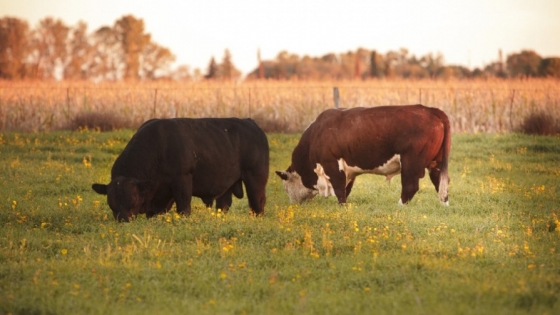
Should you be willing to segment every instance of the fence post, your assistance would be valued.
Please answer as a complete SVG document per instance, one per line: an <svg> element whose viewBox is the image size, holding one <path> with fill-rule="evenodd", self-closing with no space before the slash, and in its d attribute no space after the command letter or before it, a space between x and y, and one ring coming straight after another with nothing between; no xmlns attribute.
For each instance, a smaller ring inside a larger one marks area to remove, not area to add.
<svg viewBox="0 0 560 315"><path fill-rule="evenodd" d="M334 108L338 109L340 104L340 98L339 91L338 87L334 87L333 89L334 107Z"/></svg>
<svg viewBox="0 0 560 315"><path fill-rule="evenodd" d="M422 90L423 89L419 88L419 104L422 104Z"/></svg>
<svg viewBox="0 0 560 315"><path fill-rule="evenodd" d="M158 90L156 87L155 92L154 98L153 113L153 117L151 118L156 118L156 114L157 98Z"/></svg>
<svg viewBox="0 0 560 315"><path fill-rule="evenodd" d="M252 118L251 113L251 105L252 97L251 99L252 94L252 90L250 86L249 88L249 92L248 109L248 117L251 118Z"/></svg>
<svg viewBox="0 0 560 315"><path fill-rule="evenodd" d="M513 129L512 114L514 100L515 94L515 89L512 89L512 94L510 104L509 115L510 129L510 133Z"/></svg>
<svg viewBox="0 0 560 315"><path fill-rule="evenodd" d="M69 91L69 87L67 87L66 91L66 95L67 111L68 122L69 124L71 120L70 113L70 102Z"/></svg>

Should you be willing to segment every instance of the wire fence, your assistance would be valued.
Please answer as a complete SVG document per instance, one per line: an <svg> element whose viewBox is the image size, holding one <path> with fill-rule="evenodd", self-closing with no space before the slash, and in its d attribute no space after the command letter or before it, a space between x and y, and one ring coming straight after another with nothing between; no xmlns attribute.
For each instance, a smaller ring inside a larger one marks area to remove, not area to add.
<svg viewBox="0 0 560 315"><path fill-rule="evenodd" d="M454 132L470 133L485 132L513 132L529 114L541 111L555 117L560 117L560 88L507 88L492 86L485 88L423 86L419 87L409 87L354 85L269 85L226 85L171 87L90 87L60 87L0 86L0 131L49 131L75 127L75 118L94 113L104 113L107 119L123 119L127 121L126 127L137 128L143 121L154 118L193 117L251 117L271 131L301 132L323 110L334 107L338 99L338 106L345 108L382 105L421 104L442 109L450 118Z"/></svg>

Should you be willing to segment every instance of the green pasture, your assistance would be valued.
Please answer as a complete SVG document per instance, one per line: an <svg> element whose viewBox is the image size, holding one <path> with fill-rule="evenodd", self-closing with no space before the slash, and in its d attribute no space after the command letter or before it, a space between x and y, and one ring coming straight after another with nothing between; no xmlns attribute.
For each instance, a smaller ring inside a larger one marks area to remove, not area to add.
<svg viewBox="0 0 560 315"><path fill-rule="evenodd" d="M319 198L300 205L291 205L274 171L286 168L299 135L269 134L271 165L265 217L250 217L246 199L236 200L228 214L208 209L196 198L191 217L180 217L174 211L149 220L142 216L127 224L115 223L104 197L91 191L92 182L109 182L111 165L134 132L126 130L115 132L0 133L0 314L560 314L560 137L542 137L513 134L454 134L450 167L450 207L440 205L435 190L427 177L421 181L421 189L409 205L399 207L400 180L397 176L389 185L382 176L366 175L359 177L346 206L339 206L335 198Z"/></svg>

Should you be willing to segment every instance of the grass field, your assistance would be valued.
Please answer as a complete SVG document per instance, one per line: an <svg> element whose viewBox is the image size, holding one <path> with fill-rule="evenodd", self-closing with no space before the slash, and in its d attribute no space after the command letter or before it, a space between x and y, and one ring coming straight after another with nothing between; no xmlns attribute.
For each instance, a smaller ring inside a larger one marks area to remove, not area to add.
<svg viewBox="0 0 560 315"><path fill-rule="evenodd" d="M109 182L111 164L132 135L132 130L108 133L90 132L0 133L0 314L394 314L560 314L560 137L539 137L514 134L458 134L454 136L450 166L450 207L442 207L428 178L421 180L421 189L409 205L399 207L400 181L397 177L388 185L381 176L363 176L358 179L346 206L339 206L334 198L318 198L301 205L291 205L274 170L286 168L299 135L268 134L271 150L271 173L267 190L268 201L264 217L249 216L246 199L236 201L227 215L207 208L196 198L191 217L180 217L173 212L148 220L143 216L128 224L115 223L104 198L90 190L92 182Z"/></svg>

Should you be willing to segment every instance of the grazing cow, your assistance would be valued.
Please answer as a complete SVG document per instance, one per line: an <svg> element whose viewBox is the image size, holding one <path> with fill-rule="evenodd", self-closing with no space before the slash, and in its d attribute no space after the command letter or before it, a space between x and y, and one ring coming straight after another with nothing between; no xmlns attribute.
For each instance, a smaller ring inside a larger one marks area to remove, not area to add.
<svg viewBox="0 0 560 315"><path fill-rule="evenodd" d="M137 131L113 165L111 173L111 182L107 185L94 183L92 187L97 193L107 195L108 203L116 220L126 221L140 213L145 213L149 217L168 211L175 201L179 213L189 215L191 211L191 197L195 196L201 198L208 207L216 200L216 207L226 210L231 204L233 195L239 198L243 197L242 182L245 186L251 212L262 216L266 200L265 187L268 179L269 163L269 148L266 135L252 119L224 118L206 118L200 119L179 118L175 119L155 119L145 122Z"/></svg>
<svg viewBox="0 0 560 315"><path fill-rule="evenodd" d="M291 164L286 171L277 171L292 202L302 202L312 198L317 194L325 197L336 196L340 204L345 203L354 183L356 176L366 173L385 175L388 180L401 172L402 188L400 203L407 204L419 189L419 179L424 177L426 167L442 203L448 206L448 163L451 141L450 124L447 115L441 110L420 105L408 105L406 106L385 106L365 108L331 109L322 112L312 124L304 131L298 144L293 151Z"/></svg>

